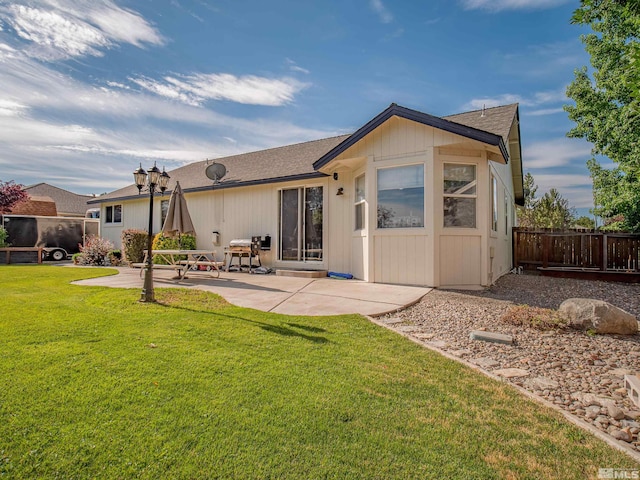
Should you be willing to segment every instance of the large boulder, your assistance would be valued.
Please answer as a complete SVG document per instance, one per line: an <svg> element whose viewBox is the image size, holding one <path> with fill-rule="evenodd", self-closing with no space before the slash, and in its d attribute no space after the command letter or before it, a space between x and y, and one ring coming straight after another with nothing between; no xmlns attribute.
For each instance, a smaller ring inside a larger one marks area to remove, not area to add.
<svg viewBox="0 0 640 480"><path fill-rule="evenodd" d="M583 298L574 298L563 301L558 310L568 318L571 327L583 330L593 330L599 334L616 334L629 335L638 333L638 322L635 316L621 309L606 302L599 300Z"/></svg>

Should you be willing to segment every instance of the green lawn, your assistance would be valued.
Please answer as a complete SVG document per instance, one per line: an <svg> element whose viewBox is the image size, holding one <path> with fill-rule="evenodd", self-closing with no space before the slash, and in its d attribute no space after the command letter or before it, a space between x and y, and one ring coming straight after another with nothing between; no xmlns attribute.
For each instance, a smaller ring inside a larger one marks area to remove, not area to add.
<svg viewBox="0 0 640 480"><path fill-rule="evenodd" d="M113 273L107 269L82 269L53 266L1 266L0 277L0 478L265 478L380 478L490 479L495 478L596 478L598 467L639 468L632 460L563 420L561 416L526 400L507 386L484 377L357 316L323 317L290 317L234 307L215 295L187 290L156 290L159 305L138 304L139 291L75 286L69 281Z"/></svg>

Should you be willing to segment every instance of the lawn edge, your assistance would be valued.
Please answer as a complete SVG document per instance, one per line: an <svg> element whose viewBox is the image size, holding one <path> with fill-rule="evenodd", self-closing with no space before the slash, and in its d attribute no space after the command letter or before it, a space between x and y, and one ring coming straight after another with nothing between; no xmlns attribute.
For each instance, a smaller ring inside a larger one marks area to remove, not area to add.
<svg viewBox="0 0 640 480"><path fill-rule="evenodd" d="M522 387L509 382L503 378L483 369L479 366L451 354L420 339L413 337L409 333L397 331L389 325L371 316L364 316L373 323L404 337L422 347L437 353L449 359L464 365L471 369L499 382L509 386L528 398L543 406L553 409L564 416L565 419L602 440L610 446L626 454L640 465L640 453L625 444L619 442L587 422L578 418L543 398L538 396Z"/></svg>

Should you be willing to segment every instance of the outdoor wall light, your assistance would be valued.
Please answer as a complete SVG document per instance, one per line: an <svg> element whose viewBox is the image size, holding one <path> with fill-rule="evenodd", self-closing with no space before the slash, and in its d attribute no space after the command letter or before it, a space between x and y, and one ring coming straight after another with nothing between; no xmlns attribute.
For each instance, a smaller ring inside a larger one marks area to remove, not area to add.
<svg viewBox="0 0 640 480"><path fill-rule="evenodd" d="M153 303L155 301L153 283L153 262L152 257L153 227L153 202L156 189L162 194L166 191L170 178L163 167L162 173L158 168L154 161L154 166L150 168L148 173L143 169L141 165L133 172L134 180L140 194L144 189L149 192L149 216L146 263L144 268L145 272L144 281L140 301Z"/></svg>
<svg viewBox="0 0 640 480"><path fill-rule="evenodd" d="M333 179L337 181L339 177L339 176L338 172L334 172L333 175Z"/></svg>

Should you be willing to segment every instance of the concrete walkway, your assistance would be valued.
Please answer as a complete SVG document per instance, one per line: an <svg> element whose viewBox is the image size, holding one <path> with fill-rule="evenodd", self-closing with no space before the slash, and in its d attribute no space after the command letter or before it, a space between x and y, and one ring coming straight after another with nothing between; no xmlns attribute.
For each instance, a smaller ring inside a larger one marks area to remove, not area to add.
<svg viewBox="0 0 640 480"><path fill-rule="evenodd" d="M309 315L314 316L356 313L375 316L401 309L418 301L432 289L429 288L369 283L355 280L342 280L326 278L317 279L229 272L222 272L218 279L212 277L206 272L189 272L187 279L175 280L175 272L166 270L154 270L154 288L194 288L212 292L221 296L234 305L270 312L293 315ZM142 288L143 280L138 269L119 267L117 275L79 281L74 283L80 285L113 287L118 288Z"/></svg>

